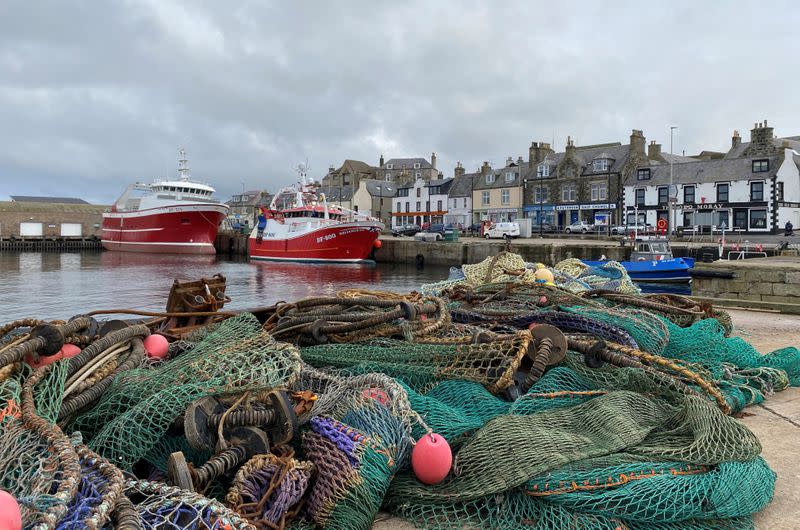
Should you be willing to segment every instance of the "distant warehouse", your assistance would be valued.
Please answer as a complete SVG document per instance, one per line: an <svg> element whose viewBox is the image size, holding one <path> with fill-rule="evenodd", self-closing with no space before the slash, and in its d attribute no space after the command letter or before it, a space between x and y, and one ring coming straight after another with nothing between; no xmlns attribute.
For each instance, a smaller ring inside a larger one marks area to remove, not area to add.
<svg viewBox="0 0 800 530"><path fill-rule="evenodd" d="M48 239L57 238L82 239L99 238L101 234L102 213L110 207L90 204L83 199L64 197L12 196L10 201L0 201L0 238Z"/></svg>

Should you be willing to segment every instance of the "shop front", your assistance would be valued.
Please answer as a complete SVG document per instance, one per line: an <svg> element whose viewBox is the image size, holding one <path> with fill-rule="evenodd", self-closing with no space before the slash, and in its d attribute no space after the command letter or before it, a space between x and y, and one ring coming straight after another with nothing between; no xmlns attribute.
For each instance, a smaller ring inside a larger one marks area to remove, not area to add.
<svg viewBox="0 0 800 530"><path fill-rule="evenodd" d="M558 226L563 227L582 221L599 226L606 226L610 223L614 224L614 213L617 208L617 204L597 203L591 203L589 204L570 204L556 205L555 207Z"/></svg>
<svg viewBox="0 0 800 530"><path fill-rule="evenodd" d="M515 221L520 215L519 209L513 208L491 208L480 212L480 221L505 222Z"/></svg>
<svg viewBox="0 0 800 530"><path fill-rule="evenodd" d="M541 219L542 224L556 225L555 205L549 204L537 204L535 205L526 205L524 208L524 217L531 219L532 226L535 227L539 225Z"/></svg>

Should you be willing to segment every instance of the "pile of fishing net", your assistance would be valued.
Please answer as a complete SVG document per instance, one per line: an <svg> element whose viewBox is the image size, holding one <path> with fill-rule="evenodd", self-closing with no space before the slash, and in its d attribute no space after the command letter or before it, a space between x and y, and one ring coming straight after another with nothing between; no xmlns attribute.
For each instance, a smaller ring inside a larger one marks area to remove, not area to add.
<svg viewBox="0 0 800 530"><path fill-rule="evenodd" d="M732 337L729 315L685 297L641 295L618 263L589 267L570 259L551 268L505 253L478 264L462 266L448 281L423 287L422 294L355 291L279 304L259 317L243 312L170 345L168 359L155 361L143 357L141 345L152 329L140 323L99 334L84 317L54 325L65 338L83 347L79 356L33 367L55 333L36 320L0 328L0 488L13 495L26 528L369 529L379 511L386 511L427 529L752 529L752 515L771 502L776 476L763 459L758 438L731 415L800 380L800 351L790 347L762 356L743 339Z"/></svg>

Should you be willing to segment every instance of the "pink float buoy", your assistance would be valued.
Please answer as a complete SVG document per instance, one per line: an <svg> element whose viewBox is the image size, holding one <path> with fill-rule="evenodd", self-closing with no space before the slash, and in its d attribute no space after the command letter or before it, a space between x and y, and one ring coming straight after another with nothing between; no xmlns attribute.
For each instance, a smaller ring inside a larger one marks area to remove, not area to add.
<svg viewBox="0 0 800 530"><path fill-rule="evenodd" d="M21 530L22 526L22 519L19 505L15 498L9 493L3 490L0 490L0 529L5 530Z"/></svg>
<svg viewBox="0 0 800 530"><path fill-rule="evenodd" d="M73 344L64 344L59 353L62 355L62 358L67 359L71 358L75 356L81 352L81 349L77 346Z"/></svg>
<svg viewBox="0 0 800 530"><path fill-rule="evenodd" d="M430 433L425 435L417 442L412 451L411 459L412 467L416 478L425 484L432 485L441 482L447 475L451 469L453 458L451 450L448 443L443 436L434 433Z"/></svg>
<svg viewBox="0 0 800 530"><path fill-rule="evenodd" d="M38 361L34 361L31 355L25 356L25 362L35 369L48 365L60 360L70 358L80 353L81 349L75 345L67 343L54 355L47 356L41 355ZM3 530L1 526L0 530Z"/></svg>
<svg viewBox="0 0 800 530"><path fill-rule="evenodd" d="M153 334L145 338L143 342L146 353L149 359L161 360L167 357L169 346L169 342L163 335Z"/></svg>

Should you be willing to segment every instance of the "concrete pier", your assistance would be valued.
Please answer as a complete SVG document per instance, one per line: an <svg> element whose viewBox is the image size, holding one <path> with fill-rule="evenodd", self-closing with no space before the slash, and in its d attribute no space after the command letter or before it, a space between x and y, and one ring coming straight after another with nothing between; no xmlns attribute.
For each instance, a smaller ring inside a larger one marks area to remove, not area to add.
<svg viewBox="0 0 800 530"><path fill-rule="evenodd" d="M731 261L717 261L710 263L696 263L694 270L695 275L692 281L692 295L699 298L707 298L717 305L735 306L774 310L794 314L800 314L800 257L784 256Z"/></svg>
<svg viewBox="0 0 800 530"><path fill-rule="evenodd" d="M102 250L102 245L99 238L39 238L35 239L27 238L23 239L17 238L13 239L0 239L0 251L9 251L14 252L18 251L37 252L68 252L94 250Z"/></svg>

